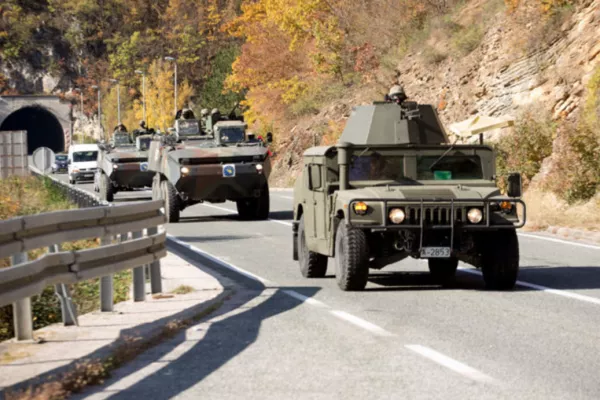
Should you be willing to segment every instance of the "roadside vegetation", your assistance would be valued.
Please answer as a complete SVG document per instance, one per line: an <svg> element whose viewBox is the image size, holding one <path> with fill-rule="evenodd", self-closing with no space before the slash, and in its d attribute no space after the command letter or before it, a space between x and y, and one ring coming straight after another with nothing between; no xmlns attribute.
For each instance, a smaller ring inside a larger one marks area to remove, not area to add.
<svg viewBox="0 0 600 400"><path fill-rule="evenodd" d="M35 177L12 177L0 180L0 219L4 220L19 216L36 214L75 208L51 183L49 179L39 179ZM32 305L34 329L38 329L61 320L60 304L52 286L47 288L39 295L32 298ZM69 286L79 314L87 313L99 309L99 279L94 279L77 283ZM128 270L115 275L115 302L128 300L131 274ZM14 337L12 317L12 306L0 307L0 341ZM81 240L62 244L62 251L72 251L97 247L100 243L96 240ZM46 254L46 249L38 249L28 252L29 259L34 260ZM1 259L0 268L9 267L10 259Z"/></svg>

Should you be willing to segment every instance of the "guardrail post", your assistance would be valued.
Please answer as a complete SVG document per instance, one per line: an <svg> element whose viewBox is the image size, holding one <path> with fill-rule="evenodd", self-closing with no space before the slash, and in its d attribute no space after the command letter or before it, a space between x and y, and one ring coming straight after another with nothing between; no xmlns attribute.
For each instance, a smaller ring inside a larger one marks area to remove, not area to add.
<svg viewBox="0 0 600 400"><path fill-rule="evenodd" d="M101 312L112 312L114 308L113 285L113 275L105 276L100 278L100 298ZM112 242L112 236L106 236L101 239L101 245L110 245Z"/></svg>
<svg viewBox="0 0 600 400"><path fill-rule="evenodd" d="M33 326L31 302L31 298L25 298L13 303L13 316L15 336L16 340L20 341L25 340L33 340ZM22 253L17 253L11 257L12 265L17 265L28 261L28 256L26 252Z"/></svg>
<svg viewBox="0 0 600 400"><path fill-rule="evenodd" d="M134 302L140 302L145 300L145 269L144 265L133 269L133 294ZM143 237L143 231L132 232L132 240L138 239Z"/></svg>
<svg viewBox="0 0 600 400"><path fill-rule="evenodd" d="M76 307L73 302L68 287L64 284L55 284L55 293L59 300L61 304L61 310L62 318L64 326L69 326L78 325L77 315L77 311ZM54 245L49 247L49 253L55 253L59 252L59 245Z"/></svg>
<svg viewBox="0 0 600 400"><path fill-rule="evenodd" d="M153 294L162 293L162 284L161 269L160 260L156 260L150 264L150 268L151 292ZM147 235L149 236L154 235L158 233L158 227L152 227L147 229Z"/></svg>

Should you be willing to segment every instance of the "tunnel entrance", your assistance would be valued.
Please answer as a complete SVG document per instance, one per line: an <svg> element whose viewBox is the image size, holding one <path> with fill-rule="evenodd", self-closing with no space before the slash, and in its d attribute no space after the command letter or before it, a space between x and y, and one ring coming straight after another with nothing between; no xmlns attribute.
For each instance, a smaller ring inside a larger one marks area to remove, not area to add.
<svg viewBox="0 0 600 400"><path fill-rule="evenodd" d="M23 130L27 130L28 152L31 155L38 147L48 147L56 153L63 152L65 148L65 140L62 126L56 117L50 112L44 108L39 106L29 106L20 109L9 115L0 126L0 131Z"/></svg>

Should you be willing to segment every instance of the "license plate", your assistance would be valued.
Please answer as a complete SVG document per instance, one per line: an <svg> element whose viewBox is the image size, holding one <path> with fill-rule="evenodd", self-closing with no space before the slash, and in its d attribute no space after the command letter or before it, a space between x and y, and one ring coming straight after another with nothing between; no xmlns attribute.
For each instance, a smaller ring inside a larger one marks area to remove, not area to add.
<svg viewBox="0 0 600 400"><path fill-rule="evenodd" d="M450 258L451 254L451 249L448 247L425 247L421 249L421 257L424 258Z"/></svg>
<svg viewBox="0 0 600 400"><path fill-rule="evenodd" d="M229 165L223 165L222 169L222 173L223 177L235 177L236 173L235 165L231 164L227 164Z"/></svg>

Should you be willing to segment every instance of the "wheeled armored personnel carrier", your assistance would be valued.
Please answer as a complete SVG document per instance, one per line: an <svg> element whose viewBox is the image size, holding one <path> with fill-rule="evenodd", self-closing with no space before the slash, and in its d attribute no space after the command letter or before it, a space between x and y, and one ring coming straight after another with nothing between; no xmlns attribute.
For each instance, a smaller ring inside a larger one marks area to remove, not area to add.
<svg viewBox="0 0 600 400"><path fill-rule="evenodd" d="M525 205L521 198L521 176L517 172L508 176L507 194L503 195L496 183L495 154L492 148L484 145L481 136L479 144L451 144L433 106L411 102L397 103L376 102L353 110L338 144L334 146L313 147L305 151L303 171L294 188L293 259L298 261L303 277L324 277L329 257L333 258L337 283L342 290L363 290L367 283L370 269L379 269L409 257L427 260L432 278L441 284L447 284L454 278L459 260L480 268L487 288L501 290L514 288L519 268L519 247L516 229L525 225Z"/></svg>
<svg viewBox="0 0 600 400"><path fill-rule="evenodd" d="M165 213L169 222L179 222L180 212L187 207L202 202L221 203L228 200L236 202L239 216L243 219L266 219L269 214L269 193L268 178L271 170L269 154L266 144L260 141L247 139L246 125L242 119L222 118L218 112L214 112L206 117L203 130L198 120L191 116L178 118L175 122L175 127L170 134L152 142L150 147L149 168L154 174L152 186L153 199L165 199Z"/></svg>
<svg viewBox="0 0 600 400"><path fill-rule="evenodd" d="M124 134L114 134L112 145L101 145L101 150L98 157L98 166L96 183L101 199L110 202L114 201L114 195L120 191L130 191L136 189L150 188L152 184L153 173L148 170L148 150L152 139L152 135L144 135L136 137L135 145L124 141L125 139L117 136L124 136Z"/></svg>

